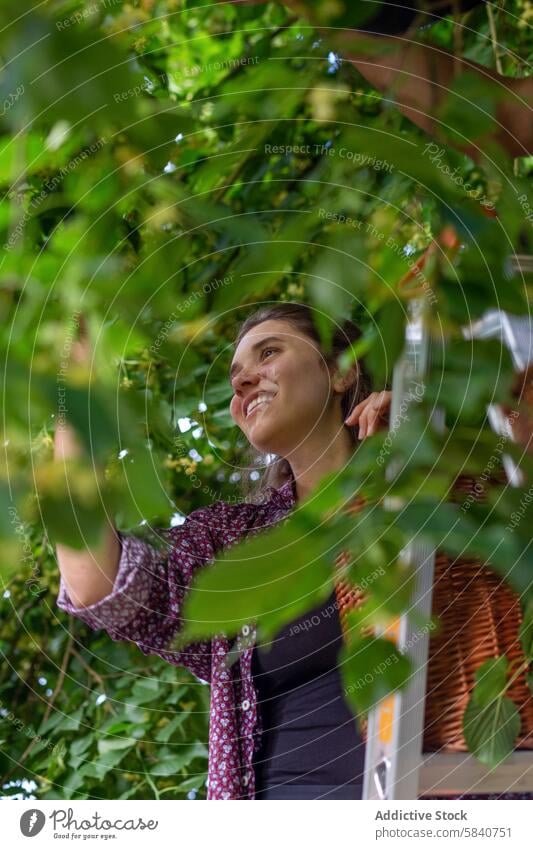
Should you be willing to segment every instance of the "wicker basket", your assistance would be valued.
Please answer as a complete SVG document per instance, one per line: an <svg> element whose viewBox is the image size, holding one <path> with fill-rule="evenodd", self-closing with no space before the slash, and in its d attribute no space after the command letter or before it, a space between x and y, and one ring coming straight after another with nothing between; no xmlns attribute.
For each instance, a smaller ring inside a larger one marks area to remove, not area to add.
<svg viewBox="0 0 533 849"><path fill-rule="evenodd" d="M462 718L474 685L476 669L485 661L504 652L512 663L512 669L525 660L518 637L522 616L519 599L502 578L478 562L465 559L453 560L440 553L436 558L434 588L432 609L440 624L438 631L434 631L430 637L423 744L423 751L468 751L462 731ZM525 672L515 679L507 693L520 711L521 729L516 744L516 749L533 749L533 696L529 690ZM336 590L341 621L345 630L347 612L364 601L364 594L344 581L337 581ZM366 723L362 724L362 734L366 737Z"/></svg>
<svg viewBox="0 0 533 849"><path fill-rule="evenodd" d="M462 718L474 685L476 669L486 660L505 653L511 662L513 672L525 659L518 636L522 614L518 595L510 589L504 579L482 564L471 559L453 559L438 553L435 565L435 577L432 609L441 626L430 636L423 751L468 751L462 731ZM521 727L516 743L516 749L533 749L533 696L528 686L525 671L509 687L508 694L520 711ZM516 395L526 402L517 421L519 428L515 428L516 439L523 444L531 439L530 420L523 424L531 408L531 370L526 381L524 373L516 388ZM346 616L349 610L364 602L364 593L339 578L336 584L337 600L341 622L345 632L347 627ZM485 496L470 478L461 477L454 488L455 499L470 494L478 500ZM366 722L362 727L362 734L366 739ZM342 557L337 565L342 565Z"/></svg>
<svg viewBox="0 0 533 849"><path fill-rule="evenodd" d="M424 751L466 751L467 747L462 731L462 718L474 684L474 673L481 663L504 652L514 665L525 661L517 633L522 620L519 598L499 575L477 562L465 559L455 561L441 554L436 557L433 609L441 624L441 629L430 638L424 737ZM507 693L520 711L521 729L516 744L517 749L533 749L533 697L529 689L525 672L516 678Z"/></svg>

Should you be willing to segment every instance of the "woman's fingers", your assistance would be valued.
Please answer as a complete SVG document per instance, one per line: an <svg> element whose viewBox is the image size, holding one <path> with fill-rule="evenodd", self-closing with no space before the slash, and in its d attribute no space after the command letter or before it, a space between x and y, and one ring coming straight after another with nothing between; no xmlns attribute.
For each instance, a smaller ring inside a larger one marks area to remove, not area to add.
<svg viewBox="0 0 533 849"><path fill-rule="evenodd" d="M361 415L368 405L372 400L377 393L373 393L370 395L361 402L354 407L348 416L345 420L345 424L352 426L357 424Z"/></svg>
<svg viewBox="0 0 533 849"><path fill-rule="evenodd" d="M370 410L367 418L368 422L365 434L365 436L369 436L374 434L379 429L380 421L380 415L378 411Z"/></svg>
<svg viewBox="0 0 533 849"><path fill-rule="evenodd" d="M366 430L366 414L364 410L358 415L358 438L360 439L364 438L364 433Z"/></svg>
<svg viewBox="0 0 533 849"><path fill-rule="evenodd" d="M392 392L385 390L378 394L378 398L373 403L372 408L376 413L376 430L378 429L379 423L388 425L390 409L392 401Z"/></svg>
<svg viewBox="0 0 533 849"><path fill-rule="evenodd" d="M78 331L77 338L72 342L71 351L72 360L79 365L89 365L91 361L92 349L88 326L87 322L84 316L80 315L78 319Z"/></svg>
<svg viewBox="0 0 533 849"><path fill-rule="evenodd" d="M370 407L367 407L360 416L358 438L361 440L373 434L377 429L377 423L379 419L379 414Z"/></svg>
<svg viewBox="0 0 533 849"><path fill-rule="evenodd" d="M372 394L376 396L372 404L373 409L379 411L387 411L390 407L391 402L392 398L392 392L385 390L381 392Z"/></svg>
<svg viewBox="0 0 533 849"><path fill-rule="evenodd" d="M371 435L377 431L381 422L387 419L391 402L392 394L389 390L385 390L381 392L374 392L353 408L349 415L345 420L345 424L349 426L354 426L358 425L358 438L363 439L367 436Z"/></svg>
<svg viewBox="0 0 533 849"><path fill-rule="evenodd" d="M376 428L376 423L379 417L379 413L373 409L372 404L368 404L360 415L359 420L358 438L361 440L375 432Z"/></svg>

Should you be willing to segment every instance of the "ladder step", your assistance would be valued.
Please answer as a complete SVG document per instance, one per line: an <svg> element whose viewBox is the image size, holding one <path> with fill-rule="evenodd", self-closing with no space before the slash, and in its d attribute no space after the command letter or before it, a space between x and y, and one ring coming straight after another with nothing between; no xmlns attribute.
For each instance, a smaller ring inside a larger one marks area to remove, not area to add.
<svg viewBox="0 0 533 849"><path fill-rule="evenodd" d="M422 764L419 776L419 798L426 796L443 795L505 793L533 793L533 751L515 751L502 764L492 770L467 753L430 753L422 755Z"/></svg>

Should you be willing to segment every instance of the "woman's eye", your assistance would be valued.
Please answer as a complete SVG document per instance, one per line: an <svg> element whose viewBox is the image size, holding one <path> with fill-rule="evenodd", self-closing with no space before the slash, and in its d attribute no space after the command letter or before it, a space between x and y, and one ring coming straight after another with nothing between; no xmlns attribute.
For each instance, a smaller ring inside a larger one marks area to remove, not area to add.
<svg viewBox="0 0 533 849"><path fill-rule="evenodd" d="M262 357L264 358L266 354L271 353L276 351L278 349L272 348L266 348L268 349L264 349L262 353Z"/></svg>

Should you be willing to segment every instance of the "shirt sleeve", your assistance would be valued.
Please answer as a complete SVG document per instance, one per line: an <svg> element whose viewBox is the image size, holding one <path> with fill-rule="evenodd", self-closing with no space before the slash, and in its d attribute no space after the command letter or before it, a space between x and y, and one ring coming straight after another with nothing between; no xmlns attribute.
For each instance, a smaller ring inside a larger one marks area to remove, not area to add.
<svg viewBox="0 0 533 849"><path fill-rule="evenodd" d="M197 568L213 560L218 546L212 533L213 511L208 507L193 511L181 526L160 532L166 543L165 549L159 550L148 543L131 535L120 534L121 552L118 571L112 591L97 603L81 608L74 606L69 596L65 583L61 578L57 603L60 608L83 621L91 628L106 630L113 640L127 640L135 642L145 654L156 654L176 665L183 665L204 681L211 681L211 641L196 642L176 651L168 650L168 645L182 625L181 612L184 598Z"/></svg>

